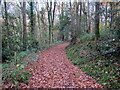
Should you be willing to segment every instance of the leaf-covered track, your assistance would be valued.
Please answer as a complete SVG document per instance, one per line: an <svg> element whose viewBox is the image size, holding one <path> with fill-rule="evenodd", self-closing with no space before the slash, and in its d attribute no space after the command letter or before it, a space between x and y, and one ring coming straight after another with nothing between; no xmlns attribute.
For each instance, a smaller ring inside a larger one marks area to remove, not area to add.
<svg viewBox="0 0 120 90"><path fill-rule="evenodd" d="M93 77L88 76L83 72L76 66L73 65L71 61L67 58L65 51L65 47L70 44L69 43L65 43L51 48L43 52L39 53L39 58L41 58L37 61L37 65L35 67L31 68L30 67L30 71L32 71L33 76L30 78L29 83L27 86L23 86L26 88L34 88L32 87L41 88L102 88L102 86L96 83L96 81L91 78Z"/></svg>

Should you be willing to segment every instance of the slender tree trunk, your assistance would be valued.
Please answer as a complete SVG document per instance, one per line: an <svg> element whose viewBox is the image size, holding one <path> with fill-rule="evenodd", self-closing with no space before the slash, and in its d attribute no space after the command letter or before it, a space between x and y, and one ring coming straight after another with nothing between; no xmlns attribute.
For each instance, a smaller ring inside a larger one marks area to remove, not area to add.
<svg viewBox="0 0 120 90"><path fill-rule="evenodd" d="M49 46L51 42L51 32L52 22L51 24L52 17L51 13L52 7L52 2L50 2L50 6L48 1L47 0L47 5L48 17L49 29Z"/></svg>
<svg viewBox="0 0 120 90"><path fill-rule="evenodd" d="M71 0L69 1L70 9L72 8Z"/></svg>
<svg viewBox="0 0 120 90"><path fill-rule="evenodd" d="M5 22L5 29L8 36L9 36L9 28L8 17L7 4L6 0L4 0L4 4L5 14L5 20L4 18ZM9 44L9 40L7 38L6 42L7 40L7 46L5 46L9 49L10 48Z"/></svg>
<svg viewBox="0 0 120 90"><path fill-rule="evenodd" d="M35 24L34 19L33 6L33 2L30 2L30 9L31 13L30 16L31 14L30 18L31 28L31 36L34 37L34 22Z"/></svg>
<svg viewBox="0 0 120 90"><path fill-rule="evenodd" d="M88 33L90 33L91 29L91 25L90 12L90 3L88 1Z"/></svg>
<svg viewBox="0 0 120 90"><path fill-rule="evenodd" d="M38 24L39 26L38 27L40 31L40 14L38 10L37 12Z"/></svg>
<svg viewBox="0 0 120 90"><path fill-rule="evenodd" d="M99 2L95 2L95 10L96 8L95 13L95 32L96 38L98 41L99 36L100 38L99 27L99 6L100 8Z"/></svg>
<svg viewBox="0 0 120 90"><path fill-rule="evenodd" d="M8 16L7 7L7 3L8 2L4 1L5 13L5 22L6 30L9 30L8 23Z"/></svg>
<svg viewBox="0 0 120 90"><path fill-rule="evenodd" d="M80 16L79 20L80 24L79 22L80 28L81 31L81 24L82 26L81 22L82 24L81 20L82 12L82 2L80 2Z"/></svg>
<svg viewBox="0 0 120 90"><path fill-rule="evenodd" d="M105 14L106 12L105 17L105 26L107 29L107 19L108 15L107 8L107 4L106 2L105 11L106 11Z"/></svg>
<svg viewBox="0 0 120 90"><path fill-rule="evenodd" d="M54 26L54 22L55 14L56 6L56 2L54 2L54 5L52 17L52 28ZM52 32L52 42L54 42L54 38L53 29Z"/></svg>
<svg viewBox="0 0 120 90"><path fill-rule="evenodd" d="M110 29L112 29L113 17L113 13L111 13L110 20ZM113 2L110 2L110 6L112 12L113 9Z"/></svg>
<svg viewBox="0 0 120 90"><path fill-rule="evenodd" d="M84 24L83 28L86 33L86 20L85 22L86 17L85 6L85 2L83 2L82 5L82 10L84 15L83 24Z"/></svg>
<svg viewBox="0 0 120 90"><path fill-rule="evenodd" d="M64 41L65 37L64 36L64 32L63 31L64 27L62 26L60 31L61 33L61 40ZM63 20L63 18L64 17L64 13L63 9L64 3L62 1L62 5L61 14L63 16L61 16ZM62 22L64 21L62 20Z"/></svg>
<svg viewBox="0 0 120 90"><path fill-rule="evenodd" d="M78 20L79 16L78 14L79 8L79 3L76 3L76 8L75 6L76 10L76 14L75 12L76 19L75 17L76 21L76 26L75 35L77 36L79 33L79 18Z"/></svg>
<svg viewBox="0 0 120 90"><path fill-rule="evenodd" d="M51 31L52 25L51 21L52 17L51 13L52 7L52 2L50 2L50 8L48 14L49 27L49 46L51 43Z"/></svg>
<svg viewBox="0 0 120 90"><path fill-rule="evenodd" d="M23 5L22 11L23 15L23 48L26 49L27 40L27 36L26 25L26 2L24 0Z"/></svg>
<svg viewBox="0 0 120 90"><path fill-rule="evenodd" d="M54 25L54 21L55 15L56 6L56 2L54 2L54 5L52 18L52 27Z"/></svg>

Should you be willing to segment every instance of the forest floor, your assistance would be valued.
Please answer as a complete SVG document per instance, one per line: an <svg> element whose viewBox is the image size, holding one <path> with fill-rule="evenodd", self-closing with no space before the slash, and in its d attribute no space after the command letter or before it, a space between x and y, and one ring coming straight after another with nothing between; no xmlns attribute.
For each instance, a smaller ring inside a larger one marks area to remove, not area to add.
<svg viewBox="0 0 120 90"><path fill-rule="evenodd" d="M24 88L56 88L102 88L102 86L96 82L93 78L85 74L85 72L82 72L77 66L73 65L73 63L68 59L66 55L65 48L70 43L66 43L53 47L50 48L45 51L37 53L39 56L39 60L35 61L36 63L37 64L33 67L32 67L28 69L32 72L32 76L29 80L29 81L28 85L25 85Z"/></svg>

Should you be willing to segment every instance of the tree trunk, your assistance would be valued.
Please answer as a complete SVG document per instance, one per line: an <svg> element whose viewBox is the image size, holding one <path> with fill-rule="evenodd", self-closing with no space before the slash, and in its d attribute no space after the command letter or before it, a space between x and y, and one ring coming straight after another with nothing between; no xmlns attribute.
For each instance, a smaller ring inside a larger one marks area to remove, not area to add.
<svg viewBox="0 0 120 90"><path fill-rule="evenodd" d="M86 20L85 8L85 2L83 2L82 5L82 9L84 16L83 22L84 26L83 25L83 29L86 33L86 25L85 18Z"/></svg>
<svg viewBox="0 0 120 90"><path fill-rule="evenodd" d="M26 2L24 0L23 5L22 11L23 15L23 47L26 51L27 38L26 23Z"/></svg>
<svg viewBox="0 0 120 90"><path fill-rule="evenodd" d="M8 16L7 7L7 3L8 2L4 1L5 13L5 22L6 30L9 30L8 23Z"/></svg>
<svg viewBox="0 0 120 90"><path fill-rule="evenodd" d="M88 1L88 33L90 33L91 29L91 25L90 12L90 3Z"/></svg>
<svg viewBox="0 0 120 90"><path fill-rule="evenodd" d="M76 8L75 6L76 10L76 14L75 12L76 19L75 17L76 21L76 28L75 32L76 38L79 33L79 18L78 20L79 16L78 14L79 8L79 3L76 2Z"/></svg>
<svg viewBox="0 0 120 90"><path fill-rule="evenodd" d="M9 28L8 17L7 4L6 0L4 0L4 4L5 14L5 20L4 18L5 22L5 29L8 36L9 38ZM7 42L6 46L7 45L6 47L9 49L10 48L9 44L9 40L7 38L6 42L7 40L6 44Z"/></svg>
<svg viewBox="0 0 120 90"><path fill-rule="evenodd" d="M52 17L51 13L52 7L52 3L51 1L49 6L49 2L47 2L47 6L48 16L49 30L49 46L51 43L51 33L52 21Z"/></svg>
<svg viewBox="0 0 120 90"><path fill-rule="evenodd" d="M110 20L110 29L112 29L113 17L113 13L111 13ZM112 12L113 9L113 2L110 2L110 6Z"/></svg>
<svg viewBox="0 0 120 90"><path fill-rule="evenodd" d="M52 17L52 28L54 26L54 22L55 12L56 6L56 2L54 2L54 5ZM54 42L54 35L52 30L52 42Z"/></svg>
<svg viewBox="0 0 120 90"><path fill-rule="evenodd" d="M106 11L105 14L106 12L105 19L105 26L107 29L107 20L108 14L107 10L108 12L107 8L107 4L106 2L105 11Z"/></svg>
<svg viewBox="0 0 120 90"><path fill-rule="evenodd" d="M80 28L81 31L81 24L82 26L81 22L82 10L82 2L80 2L80 16L79 20L80 24L79 22Z"/></svg>
<svg viewBox="0 0 120 90"><path fill-rule="evenodd" d="M52 27L54 24L54 19L56 7L56 2L54 2L54 5L52 18Z"/></svg>
<svg viewBox="0 0 120 90"><path fill-rule="evenodd" d="M79 27L80 19L78 19L79 17L78 13L79 9L79 5L80 3L75 2L75 6L74 9L75 7L75 12L73 18L75 15L75 20L74 18L75 22L74 31L72 33L71 38L72 36L71 43L72 45L76 44L77 40L77 36L79 35Z"/></svg>
<svg viewBox="0 0 120 90"><path fill-rule="evenodd" d="M60 37L63 42L64 40L64 30L63 32L64 27L62 25L63 20L64 14L63 8L64 4L64 2L62 2L62 6L61 13L62 21L61 19L62 22L59 24L61 24L60 33Z"/></svg>
<svg viewBox="0 0 120 90"><path fill-rule="evenodd" d="M31 36L34 37L34 22L35 24L34 19L33 6L33 2L30 2L30 10L31 12L30 17L31 29Z"/></svg>
<svg viewBox="0 0 120 90"><path fill-rule="evenodd" d="M99 2L95 2L95 10L96 8L95 13L95 32L96 40L98 40L100 36L99 29L99 5L100 7Z"/></svg>

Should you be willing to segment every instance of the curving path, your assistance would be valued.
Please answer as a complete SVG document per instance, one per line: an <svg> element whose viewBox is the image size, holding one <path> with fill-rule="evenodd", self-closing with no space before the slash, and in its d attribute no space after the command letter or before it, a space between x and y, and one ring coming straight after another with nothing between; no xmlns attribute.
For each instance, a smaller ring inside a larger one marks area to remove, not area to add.
<svg viewBox="0 0 120 90"><path fill-rule="evenodd" d="M28 86L25 87L30 88L34 88L32 87L41 88L102 88L102 86L96 83L96 81L91 78L93 77L88 76L83 72L76 66L74 66L70 60L68 60L67 56L66 58L65 47L70 44L69 43L65 43L51 48L43 52L38 54L40 59L37 62L37 63L36 67L28 69L31 71L32 71L33 76L30 78Z"/></svg>

